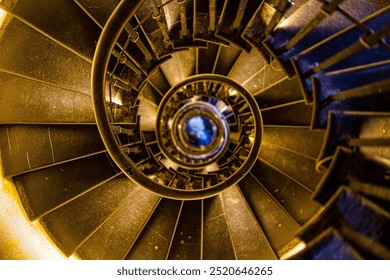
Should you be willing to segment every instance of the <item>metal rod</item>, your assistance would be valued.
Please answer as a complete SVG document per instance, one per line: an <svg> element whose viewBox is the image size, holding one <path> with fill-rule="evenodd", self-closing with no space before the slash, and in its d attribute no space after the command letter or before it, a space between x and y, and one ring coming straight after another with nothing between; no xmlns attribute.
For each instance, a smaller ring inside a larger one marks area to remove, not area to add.
<svg viewBox="0 0 390 280"><path fill-rule="evenodd" d="M187 37L189 33L188 30L187 23L186 6L186 0L178 0L180 13L181 27L181 37Z"/></svg>
<svg viewBox="0 0 390 280"><path fill-rule="evenodd" d="M147 60L149 61L153 59L152 55L141 40L140 41L140 36L138 32L134 30L130 23L128 23L125 27L125 29L129 35L131 39L131 41L137 45L137 46L141 51L144 55L146 59Z"/></svg>
<svg viewBox="0 0 390 280"><path fill-rule="evenodd" d="M217 4L217 0L210 0L209 3L209 30L210 32L214 32L216 29L216 14Z"/></svg>
<svg viewBox="0 0 390 280"><path fill-rule="evenodd" d="M248 0L240 0L240 1L237 13L233 24L232 27L233 30L236 30L240 28L242 20L244 16L245 12L248 2Z"/></svg>
<svg viewBox="0 0 390 280"><path fill-rule="evenodd" d="M166 46L167 46L171 45L171 41L170 39L168 27L163 20L160 10L155 1L156 0L150 0L150 6L152 10L152 16L154 20L156 20L157 23L162 33L164 38L164 42Z"/></svg>

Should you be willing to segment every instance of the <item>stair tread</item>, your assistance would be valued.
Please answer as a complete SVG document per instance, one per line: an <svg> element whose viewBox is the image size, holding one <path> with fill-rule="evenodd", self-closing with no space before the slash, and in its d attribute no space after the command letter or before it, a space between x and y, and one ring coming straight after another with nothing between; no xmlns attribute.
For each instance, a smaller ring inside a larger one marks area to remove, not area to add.
<svg viewBox="0 0 390 280"><path fill-rule="evenodd" d="M161 69L162 68L157 68L152 74L148 76L148 82L154 89L158 91L158 92L162 97L171 87L171 86L164 73Z"/></svg>
<svg viewBox="0 0 390 280"><path fill-rule="evenodd" d="M287 78L284 78L269 86L265 86L257 92L255 94L255 98L260 108L261 109L271 107L288 103L301 100L302 98L302 93L301 93L298 79L295 77L291 79Z"/></svg>
<svg viewBox="0 0 390 280"><path fill-rule="evenodd" d="M255 12L262 1L254 0L240 1L236 1L226 0L221 16L219 20L216 34L223 39L236 45L248 52L252 49L251 45L244 40L241 35L245 27L252 17Z"/></svg>
<svg viewBox="0 0 390 280"><path fill-rule="evenodd" d="M354 181L381 186L388 186L388 164L381 159L379 159L374 156L364 155L357 151L353 151L349 149L341 146L336 149L335 155L332 157L332 161L323 178L317 187L317 189L314 195L314 199L322 203L324 203L329 200L332 195L336 192L339 186L347 182L354 182Z"/></svg>
<svg viewBox="0 0 390 280"><path fill-rule="evenodd" d="M75 2L88 11L93 15L93 19L97 21L98 22L100 26L104 26L110 16L116 7L119 1L117 0L96 0L92 1L88 0L75 0Z"/></svg>
<svg viewBox="0 0 390 280"><path fill-rule="evenodd" d="M161 94L149 83L147 82L143 88L141 89L140 93L142 96L142 97L146 99L151 103L156 106L161 102L162 98Z"/></svg>
<svg viewBox="0 0 390 280"><path fill-rule="evenodd" d="M1 143L1 152L5 176L13 176L19 173L26 172L35 169L44 167L48 165L58 164L63 161L85 156L99 152L104 151L105 147L101 139L96 126L86 125L9 125L0 127Z"/></svg>
<svg viewBox="0 0 390 280"><path fill-rule="evenodd" d="M354 231L371 239L371 240L388 248L390 244L386 237L389 235L390 213L380 207L368 199L354 192L347 186L343 186L338 189L325 205L323 211L314 217L302 230L299 234L300 238L304 240L309 240L318 235L318 233L324 230L331 225L342 228L347 227Z"/></svg>
<svg viewBox="0 0 390 280"><path fill-rule="evenodd" d="M219 0L215 0L215 10L210 10L210 1L206 1L194 0L194 5L193 34L194 38L199 40L203 40L210 43L217 43L228 46L229 43L217 37L215 34L216 25L223 9L223 5L224 1ZM213 19L209 18L211 13L215 14L214 15ZM213 27L210 26L213 25Z"/></svg>
<svg viewBox="0 0 390 280"><path fill-rule="evenodd" d="M250 173L240 181L239 185L254 214L267 237L274 251L280 256L284 247L295 237L295 233L300 227L298 223L287 212L263 186L257 181L255 176Z"/></svg>
<svg viewBox="0 0 390 280"><path fill-rule="evenodd" d="M329 38L320 44L301 53L292 60L296 71L297 71L301 81L302 86L307 95L310 96L312 91L312 83L311 78L313 69L322 65L321 63L325 62L330 58L341 52L359 41L360 36L364 34L363 30L356 27L354 28L349 28ZM329 66L322 70L322 72L327 72L364 65L390 59L390 55L385 49L381 48L364 48L340 61ZM385 10L372 18L370 17L364 20L365 26L373 30L374 32L387 25L388 17L390 11ZM318 72L320 70L314 70Z"/></svg>
<svg viewBox="0 0 390 280"><path fill-rule="evenodd" d="M218 57L220 53L220 46L216 44L212 44L210 42L207 49L201 48L198 49L197 60L197 74L210 73L212 73L215 64Z"/></svg>
<svg viewBox="0 0 390 280"><path fill-rule="evenodd" d="M298 182L302 185L313 191L321 179L322 175L315 172L315 159L309 158L282 148L272 145L264 144L260 152L259 158L282 172L292 178Z"/></svg>
<svg viewBox="0 0 390 280"><path fill-rule="evenodd" d="M89 95L90 93L90 78L91 64L61 46L53 41L48 40L45 36L14 17L4 33L0 42L0 69L9 73L14 73L33 80L45 82L66 89Z"/></svg>
<svg viewBox="0 0 390 280"><path fill-rule="evenodd" d="M274 252L269 243L269 241L253 215L245 201L245 199L237 186L232 186L222 194L231 234L236 255L238 259L276 259L277 257ZM245 223L245 228L241 227Z"/></svg>
<svg viewBox="0 0 390 280"><path fill-rule="evenodd" d="M308 106L303 102L297 102L286 104L279 107L275 107L274 109L266 111L262 111L262 116L264 125L278 125L301 126L306 126L310 125L312 114L312 107Z"/></svg>
<svg viewBox="0 0 390 280"><path fill-rule="evenodd" d="M314 102L312 122L312 128L324 128L327 123L330 110L331 111L351 111L384 112L388 112L389 110L390 98L382 92L390 88L390 79L377 83L369 84L356 89L345 91L323 99L317 100L321 96L314 95Z"/></svg>
<svg viewBox="0 0 390 280"><path fill-rule="evenodd" d="M239 57L241 52L242 52L239 48L233 47L226 47L222 46L220 52L219 56L215 63L213 70L213 74L228 75L234 65L236 61Z"/></svg>
<svg viewBox="0 0 390 280"><path fill-rule="evenodd" d="M246 88L245 84L251 80L259 76L266 66L266 62L259 54L257 50L252 50L250 53L242 52L235 63L228 76L230 78L239 83ZM257 90L253 85L254 91L250 93L254 94ZM262 75L260 78L262 79Z"/></svg>
<svg viewBox="0 0 390 280"><path fill-rule="evenodd" d="M255 12L252 18L248 23L242 35L244 39L261 53L267 61L271 59L271 55L268 50L264 47L263 42L267 35L273 30L280 20L287 7L287 1L284 1L285 5L283 7L279 5L282 1L278 3L271 3L274 1L263 1L259 8Z"/></svg>
<svg viewBox="0 0 390 280"><path fill-rule="evenodd" d="M251 171L251 172L256 178L280 204L300 225L304 225L319 209L319 204L312 200L311 201L312 192L306 188L303 187L271 166L262 161L257 161Z"/></svg>
<svg viewBox="0 0 390 280"><path fill-rule="evenodd" d="M322 21L312 28L311 31L291 48L282 52L278 51L287 45L292 38L304 27L313 23L314 18L319 14L322 4L320 1L308 1L305 5L301 6L296 12L280 24L280 27L264 42L267 44L279 53L279 57L282 61L287 62L294 56L316 44L324 40L330 36L346 28L352 24L347 18L337 11L328 16L323 18ZM379 1L368 2L363 0L348 0L340 2L339 7L357 20L359 20L376 12L379 8L383 8L383 2Z"/></svg>
<svg viewBox="0 0 390 280"><path fill-rule="evenodd" d="M166 260L173 237L183 203L182 201L174 200L163 198L145 227L143 231L126 257L127 260L138 260L142 259L147 260Z"/></svg>
<svg viewBox="0 0 390 280"><path fill-rule="evenodd" d="M13 177L14 182L25 209L30 219L33 220L53 209L65 203L71 199L109 179L118 174L119 170L113 163L106 153L103 153L54 166ZM72 174L70 178L68 174Z"/></svg>
<svg viewBox="0 0 390 280"><path fill-rule="evenodd" d="M124 175L120 175L81 196L76 199L40 218L40 222L43 226L45 230L56 244L68 256L74 253L77 248L103 223L125 202L134 196L139 188Z"/></svg>
<svg viewBox="0 0 390 280"><path fill-rule="evenodd" d="M385 80L390 76L390 60L376 64L372 64L366 65L356 68L346 69L342 71L338 71L326 73L322 75L314 77L315 81L313 81L314 85L314 91L317 96L317 100L321 100L327 97L347 90L357 88L369 84Z"/></svg>
<svg viewBox="0 0 390 280"><path fill-rule="evenodd" d="M342 194L337 203L337 206L341 214L342 218L348 222L348 225L358 232L370 238L376 242L381 243L386 247L389 247L390 243L387 239L390 227L390 213L382 209L367 199L351 191L347 191Z"/></svg>
<svg viewBox="0 0 390 280"><path fill-rule="evenodd" d="M202 223L202 216L203 210L202 201L198 200L199 201L185 201L177 224L171 247L169 252L168 259L171 260L197 260L201 259L201 253L202 231L203 226Z"/></svg>
<svg viewBox="0 0 390 280"><path fill-rule="evenodd" d="M90 95L82 94L64 89L16 75L0 71L0 106L4 112L0 116L0 124L7 124L40 123L42 124L81 123L91 124L95 122ZM65 95L68 99L64 100Z"/></svg>
<svg viewBox="0 0 390 280"><path fill-rule="evenodd" d="M325 231L319 236L308 244L306 249L294 258L299 259L326 260L361 260L362 257L358 251L335 229L331 228Z"/></svg>
<svg viewBox="0 0 390 280"><path fill-rule="evenodd" d="M358 141L359 138L368 139L372 139L390 137L387 133L390 119L390 113L358 112L343 112L331 111L329 114L326 134L321 151L318 157L319 161L334 154L336 152L337 146L350 146L350 142L354 139ZM379 151L381 145L367 146L362 145L359 148L361 152L370 155L377 155L386 158L390 158L385 151Z"/></svg>
<svg viewBox="0 0 390 280"><path fill-rule="evenodd" d="M94 54L95 46L100 34L100 30L90 18L85 16L84 12L80 9L78 5L72 1L60 0L48 2L44 0L38 0L34 1L27 1L17 2L12 9L11 12L28 24L62 44L87 60L91 60ZM61 16L59 16L55 13L51 12L54 10L61 10ZM40 13L36 13L38 9Z"/></svg>
<svg viewBox="0 0 390 280"><path fill-rule="evenodd" d="M191 47L207 47L207 42L197 40L193 36L193 30L194 2L193 0L176 3L167 1L163 1L164 3L163 12L164 10L167 25L170 32L170 37L173 44L173 48L176 49ZM187 30L182 30L185 24Z"/></svg>
<svg viewBox="0 0 390 280"><path fill-rule="evenodd" d="M128 201L124 204L102 225L77 249L76 254L84 259L99 260L119 260L124 259L136 240L155 209L160 200L160 197L142 188L140 188L138 192Z"/></svg>
<svg viewBox="0 0 390 280"><path fill-rule="evenodd" d="M223 203L223 198L221 193L220 195L204 200L204 210L203 221L204 225L203 234L203 246L202 259L207 260L232 260L237 258L233 244L228 221L227 213Z"/></svg>
<svg viewBox="0 0 390 280"><path fill-rule="evenodd" d="M172 59L161 65L160 67L171 87L172 87L178 84L186 78L195 74L196 62L196 52L195 48L189 50L178 52L172 54ZM180 69L180 71L177 70Z"/></svg>
<svg viewBox="0 0 390 280"><path fill-rule="evenodd" d="M300 127L302 128L294 127L290 128L286 127L263 127L263 135L262 142L280 147L312 158L317 158L322 146L321 146L323 141L325 132L318 130L311 130L308 128Z"/></svg>
<svg viewBox="0 0 390 280"><path fill-rule="evenodd" d="M149 102L145 102L145 99L140 105L138 111L138 116L140 119L140 127L141 131L153 131L156 129L156 125L157 107L155 104Z"/></svg>

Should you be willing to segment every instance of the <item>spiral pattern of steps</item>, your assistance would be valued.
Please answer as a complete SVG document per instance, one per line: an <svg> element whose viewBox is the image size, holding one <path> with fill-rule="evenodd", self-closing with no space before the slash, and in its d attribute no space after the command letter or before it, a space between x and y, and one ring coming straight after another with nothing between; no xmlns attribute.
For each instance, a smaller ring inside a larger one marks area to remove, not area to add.
<svg viewBox="0 0 390 280"><path fill-rule="evenodd" d="M145 0L133 1L121 0L0 0L0 8L8 12L0 31L0 146L3 175L12 180L29 220L39 222L48 236L65 256L87 259L390 259L390 24L390 2L381 0Z"/></svg>

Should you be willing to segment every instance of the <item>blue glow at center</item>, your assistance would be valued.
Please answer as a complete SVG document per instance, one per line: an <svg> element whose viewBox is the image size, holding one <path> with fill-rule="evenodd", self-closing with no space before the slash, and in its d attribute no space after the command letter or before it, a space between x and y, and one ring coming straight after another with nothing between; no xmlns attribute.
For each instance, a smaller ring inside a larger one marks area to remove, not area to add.
<svg viewBox="0 0 390 280"><path fill-rule="evenodd" d="M215 134L216 124L210 119L206 117L202 116L193 116L186 121L184 125L184 131L183 131L186 135L190 145L200 148L206 146L210 145L214 140L216 136Z"/></svg>

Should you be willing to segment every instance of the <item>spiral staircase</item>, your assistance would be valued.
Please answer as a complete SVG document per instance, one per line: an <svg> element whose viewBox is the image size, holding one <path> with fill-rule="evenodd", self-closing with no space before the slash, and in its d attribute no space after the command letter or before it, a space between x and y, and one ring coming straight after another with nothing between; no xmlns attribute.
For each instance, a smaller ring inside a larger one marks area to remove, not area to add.
<svg viewBox="0 0 390 280"><path fill-rule="evenodd" d="M169 0L122 1L112 0L0 0L0 8L8 12L0 31L0 142L3 176L12 180L28 220L39 223L47 236L65 256L83 259L241 259L390 259L390 1L386 0Z"/></svg>

